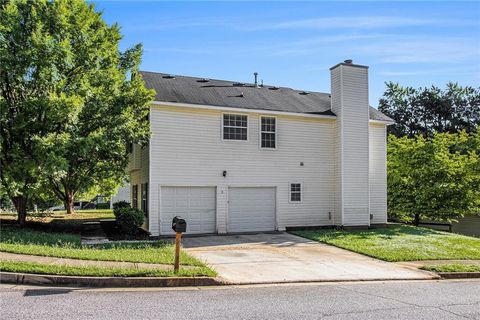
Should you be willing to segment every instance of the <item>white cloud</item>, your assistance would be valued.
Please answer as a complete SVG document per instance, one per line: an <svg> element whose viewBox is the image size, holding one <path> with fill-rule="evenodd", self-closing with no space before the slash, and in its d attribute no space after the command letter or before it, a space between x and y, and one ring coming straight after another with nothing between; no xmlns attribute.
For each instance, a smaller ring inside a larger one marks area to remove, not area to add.
<svg viewBox="0 0 480 320"><path fill-rule="evenodd" d="M437 23L435 20L428 19L412 18L389 16L364 16L360 17L325 17L309 19L297 20L268 24L256 27L259 29L342 29L359 28L370 29L375 28L398 27L429 25Z"/></svg>
<svg viewBox="0 0 480 320"><path fill-rule="evenodd" d="M359 47L359 52L378 57L379 62L386 63L408 64L411 63L445 63L450 64L463 62L474 59L478 61L480 54L480 46L477 40L467 38L463 39L457 38L440 38L432 39L428 38L420 39L417 37L415 40L398 38Z"/></svg>

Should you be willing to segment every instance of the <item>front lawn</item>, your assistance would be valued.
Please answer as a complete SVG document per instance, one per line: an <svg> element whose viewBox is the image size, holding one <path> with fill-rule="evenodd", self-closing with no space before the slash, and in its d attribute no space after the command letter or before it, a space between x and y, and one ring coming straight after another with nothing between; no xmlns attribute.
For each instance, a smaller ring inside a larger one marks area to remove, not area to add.
<svg viewBox="0 0 480 320"><path fill-rule="evenodd" d="M174 245L163 241L147 242L109 243L91 246L81 246L79 234L44 232L26 228L22 229L3 227L0 233L0 251L22 254L67 258L86 260L113 261L138 262L164 264L173 264L174 260ZM181 264L193 266L205 266L202 262L189 255L183 249L181 252Z"/></svg>
<svg viewBox="0 0 480 320"><path fill-rule="evenodd" d="M329 244L373 257L388 261L440 260L441 259L449 260L456 259L480 259L480 239L471 237L423 228L401 225L396 225L384 228L366 230L346 231L339 231L328 229L313 230L291 231L291 233L299 236Z"/></svg>
<svg viewBox="0 0 480 320"><path fill-rule="evenodd" d="M157 269L127 268L118 268L90 266L81 266L59 265L44 264L28 262L6 261L0 261L0 270L6 272L11 272L37 274L57 275L78 276L118 277L171 277L182 276L186 277L201 276L215 276L215 272L206 267L198 267L186 269L181 267L177 274L176 272Z"/></svg>
<svg viewBox="0 0 480 320"><path fill-rule="evenodd" d="M444 264L442 265L430 265L421 267L421 269L429 271L438 272L480 272L480 265L476 264Z"/></svg>

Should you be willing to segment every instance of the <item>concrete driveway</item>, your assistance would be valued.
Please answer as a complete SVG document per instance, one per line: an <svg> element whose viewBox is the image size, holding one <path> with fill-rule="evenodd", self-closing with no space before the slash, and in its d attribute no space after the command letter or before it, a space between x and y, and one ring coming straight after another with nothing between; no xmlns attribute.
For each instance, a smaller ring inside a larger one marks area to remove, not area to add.
<svg viewBox="0 0 480 320"><path fill-rule="evenodd" d="M330 281L381 280L423 279L437 279L436 275L409 267L382 261L335 247L306 239L286 233L277 234L259 234L239 235L188 237L183 239L183 247L192 255L204 261L218 272L219 276L228 282L235 284L274 283L287 282Z"/></svg>

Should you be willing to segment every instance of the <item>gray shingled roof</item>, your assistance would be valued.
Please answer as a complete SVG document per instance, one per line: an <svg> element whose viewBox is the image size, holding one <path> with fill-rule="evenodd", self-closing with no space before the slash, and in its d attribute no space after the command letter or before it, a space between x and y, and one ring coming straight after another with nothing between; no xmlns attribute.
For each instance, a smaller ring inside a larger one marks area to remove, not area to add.
<svg viewBox="0 0 480 320"><path fill-rule="evenodd" d="M251 84L242 84L230 81L210 79L206 79L176 75L173 79L169 74L139 71L147 87L156 90L155 101L184 103L228 107L300 113L327 115L335 115L331 110L330 94L317 92L307 92L284 87L265 86L258 88ZM370 107L370 119L377 120L390 121L392 120L374 108Z"/></svg>

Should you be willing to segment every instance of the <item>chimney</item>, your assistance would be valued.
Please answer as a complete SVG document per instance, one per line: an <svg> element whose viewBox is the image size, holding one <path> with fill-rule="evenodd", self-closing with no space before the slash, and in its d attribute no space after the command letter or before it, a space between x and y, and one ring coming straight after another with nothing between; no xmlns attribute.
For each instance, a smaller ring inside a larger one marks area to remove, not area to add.
<svg viewBox="0 0 480 320"><path fill-rule="evenodd" d="M259 87L258 84L258 72L254 72L254 85L257 89Z"/></svg>
<svg viewBox="0 0 480 320"><path fill-rule="evenodd" d="M369 112L368 89L368 66L354 64L350 59L331 67L331 109L337 116L334 135L335 145L335 208L334 221L336 225L349 226L366 226L370 225L369 190Z"/></svg>

